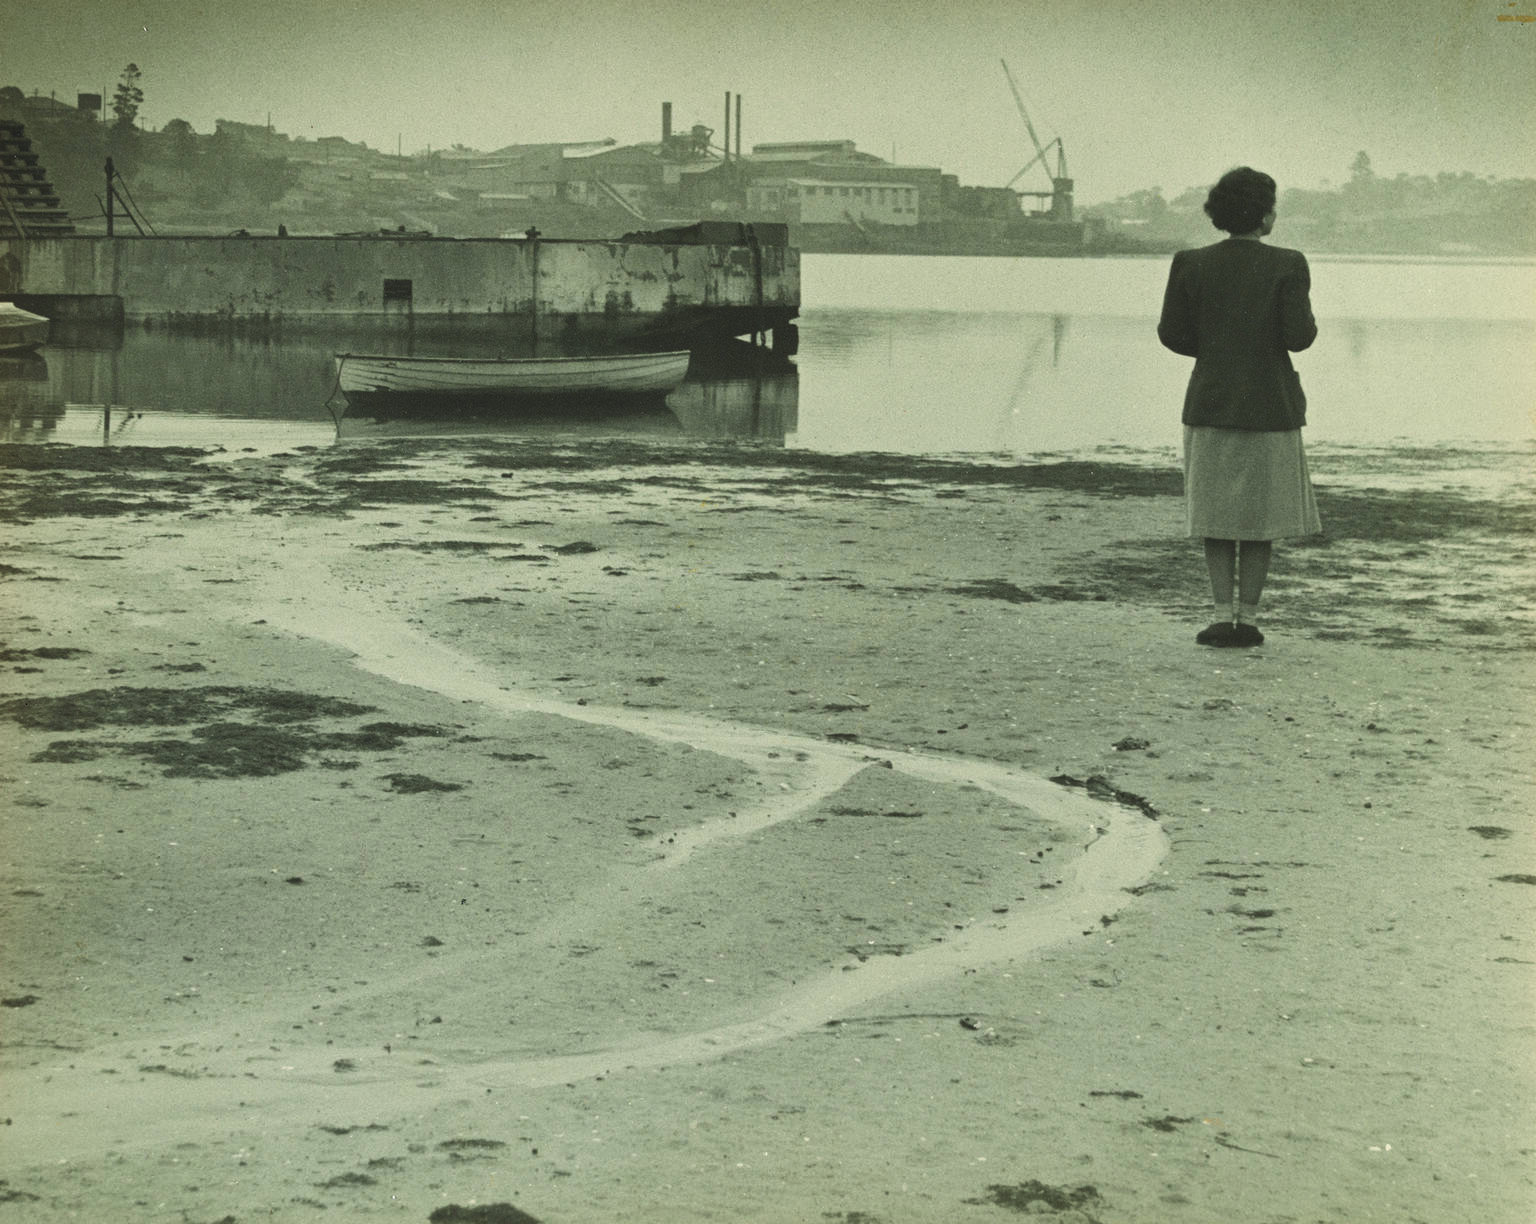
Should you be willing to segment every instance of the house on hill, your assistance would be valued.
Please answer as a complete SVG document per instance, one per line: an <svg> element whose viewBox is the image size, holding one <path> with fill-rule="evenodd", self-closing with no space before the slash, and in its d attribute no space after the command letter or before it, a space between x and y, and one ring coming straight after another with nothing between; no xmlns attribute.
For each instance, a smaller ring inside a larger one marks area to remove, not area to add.
<svg viewBox="0 0 1536 1224"><path fill-rule="evenodd" d="M746 204L750 212L805 223L845 224L851 221L910 226L939 220L944 214L943 172L935 167L897 165L858 150L852 140L756 143L743 168L747 177Z"/></svg>
<svg viewBox="0 0 1536 1224"><path fill-rule="evenodd" d="M287 134L277 132L268 125L260 125L225 119L215 119L215 136L264 150L271 146L290 144L290 138Z"/></svg>
<svg viewBox="0 0 1536 1224"><path fill-rule="evenodd" d="M777 212L790 221L814 224L842 224L852 221L916 227L919 220L919 193L917 187L908 183L865 180L833 180L809 178L793 178L768 186L756 186L748 188L748 209L754 212Z"/></svg>
<svg viewBox="0 0 1536 1224"><path fill-rule="evenodd" d="M674 188L678 180L675 164L664 159L657 145L637 144L574 154L562 160L563 198L568 202L597 207L614 204L642 221L648 219L668 195L669 168Z"/></svg>
<svg viewBox="0 0 1536 1224"><path fill-rule="evenodd" d="M0 87L0 116L15 119L34 128L58 124L96 124L101 116L101 95L78 94L79 105L71 105L52 96L26 95L16 86Z"/></svg>

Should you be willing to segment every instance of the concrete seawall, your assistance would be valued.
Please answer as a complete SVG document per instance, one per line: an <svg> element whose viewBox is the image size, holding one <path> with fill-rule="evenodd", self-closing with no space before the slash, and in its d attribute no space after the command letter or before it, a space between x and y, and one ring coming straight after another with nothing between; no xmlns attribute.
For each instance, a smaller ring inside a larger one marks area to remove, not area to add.
<svg viewBox="0 0 1536 1224"><path fill-rule="evenodd" d="M153 326L262 328L362 324L389 328L436 321L484 322L498 331L540 342L562 338L710 338L785 331L799 312L799 252L778 243L347 237L67 237L0 240L0 299L10 298L61 321L142 323Z"/></svg>

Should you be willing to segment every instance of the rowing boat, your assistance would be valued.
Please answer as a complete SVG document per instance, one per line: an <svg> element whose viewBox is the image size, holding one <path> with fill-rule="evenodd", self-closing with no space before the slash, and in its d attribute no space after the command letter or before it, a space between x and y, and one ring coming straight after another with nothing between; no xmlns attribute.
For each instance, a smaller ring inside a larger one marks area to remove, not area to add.
<svg viewBox="0 0 1536 1224"><path fill-rule="evenodd" d="M654 353L609 354L568 357L478 359L474 358L408 357L337 353L338 387L351 402L356 396L371 399L397 397L448 399L459 397L496 397L511 400L571 400L663 396L681 383L689 367L689 350Z"/></svg>
<svg viewBox="0 0 1536 1224"><path fill-rule="evenodd" d="M47 341L50 324L49 319L22 309L9 302L0 302L0 352L24 352L41 346Z"/></svg>

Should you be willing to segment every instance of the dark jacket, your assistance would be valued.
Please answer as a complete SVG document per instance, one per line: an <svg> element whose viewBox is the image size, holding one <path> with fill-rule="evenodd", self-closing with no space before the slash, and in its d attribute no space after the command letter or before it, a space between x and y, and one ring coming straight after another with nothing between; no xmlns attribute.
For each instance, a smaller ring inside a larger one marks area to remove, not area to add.
<svg viewBox="0 0 1536 1224"><path fill-rule="evenodd" d="M1318 334L1309 299L1310 277L1307 261L1300 251L1268 246L1251 239L1230 239L1173 255L1157 336L1165 347L1196 360L1185 395L1182 420L1187 425L1254 431L1292 430L1305 425L1306 400L1288 353L1305 350Z"/></svg>

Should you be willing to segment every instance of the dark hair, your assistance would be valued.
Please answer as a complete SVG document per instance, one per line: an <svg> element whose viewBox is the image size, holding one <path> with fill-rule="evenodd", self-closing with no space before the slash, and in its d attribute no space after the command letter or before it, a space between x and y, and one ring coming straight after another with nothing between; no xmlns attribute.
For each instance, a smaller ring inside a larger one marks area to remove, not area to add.
<svg viewBox="0 0 1536 1224"><path fill-rule="evenodd" d="M1230 234L1247 234L1258 228L1265 215L1274 209L1276 201L1276 182L1268 175L1245 166L1229 170L1210 190L1203 208L1214 226Z"/></svg>

